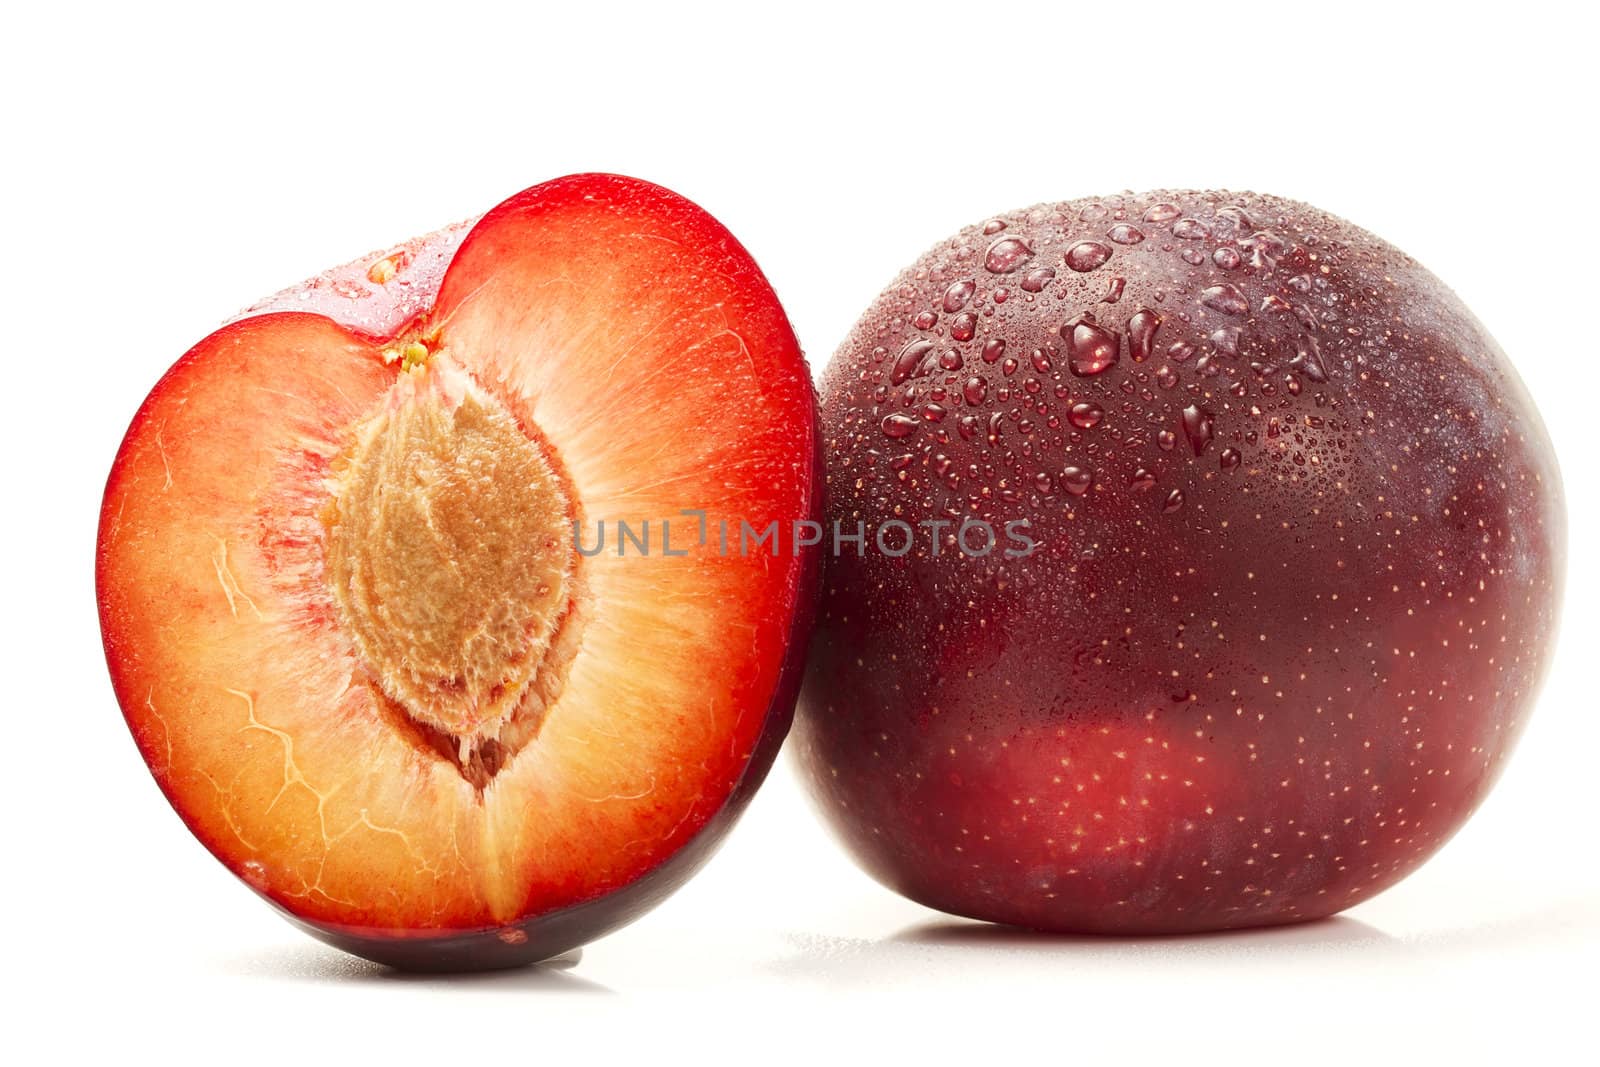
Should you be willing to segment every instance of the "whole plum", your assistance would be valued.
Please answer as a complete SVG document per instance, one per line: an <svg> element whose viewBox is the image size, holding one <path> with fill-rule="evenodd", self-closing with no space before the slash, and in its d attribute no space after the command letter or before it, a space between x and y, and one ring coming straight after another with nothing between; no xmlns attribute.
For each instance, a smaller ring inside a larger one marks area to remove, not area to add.
<svg viewBox="0 0 1600 1067"><path fill-rule="evenodd" d="M821 391L829 519L850 530L903 521L919 538L903 556L846 544L829 559L795 741L816 800L857 859L888 887L945 912L1045 929L1161 933L1290 922L1336 913L1405 878L1457 831L1492 787L1528 717L1552 650L1564 570L1565 520L1556 459L1535 407L1500 348L1450 290L1406 254L1347 222L1301 203L1248 193L1164 191L1040 205L964 229L914 262L869 308L827 367ZM1025 519L1032 552L974 534L962 543L962 523L999 527Z"/></svg>

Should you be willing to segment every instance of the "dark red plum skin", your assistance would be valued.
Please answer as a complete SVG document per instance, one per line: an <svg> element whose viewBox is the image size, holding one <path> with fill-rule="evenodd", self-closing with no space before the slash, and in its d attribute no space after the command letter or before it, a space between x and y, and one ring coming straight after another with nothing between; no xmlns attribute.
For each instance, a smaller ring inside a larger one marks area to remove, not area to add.
<svg viewBox="0 0 1600 1067"><path fill-rule="evenodd" d="M821 388L829 522L1028 520L1037 548L1026 558L964 556L948 536L935 557L924 534L904 558L851 549L829 559L793 743L816 804L859 863L885 885L942 912L1053 931L1164 934L1285 923L1327 916L1369 898L1413 872L1461 827L1495 782L1530 714L1554 645L1565 564L1565 515L1556 460L1540 417L1502 350L1449 289L1410 257L1351 224L1301 203L1254 194L1166 191L1034 206L961 231L913 263L870 307L828 365Z"/></svg>

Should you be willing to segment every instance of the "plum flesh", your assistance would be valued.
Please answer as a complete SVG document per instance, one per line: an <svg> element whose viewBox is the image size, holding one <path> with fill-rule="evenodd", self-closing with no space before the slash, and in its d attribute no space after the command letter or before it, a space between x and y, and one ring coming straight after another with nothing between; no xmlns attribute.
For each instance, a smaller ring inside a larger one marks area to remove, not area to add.
<svg viewBox="0 0 1600 1067"><path fill-rule="evenodd" d="M814 592L816 549L743 557L682 535L667 554L659 524L687 507L760 525L812 519L818 506L815 410L809 375L788 321L756 264L720 224L682 197L633 178L581 174L527 189L478 219L329 272L267 301L196 344L159 382L136 414L109 476L98 535L97 589L107 661L124 716L159 785L191 831L239 878L315 936L375 961L422 970L509 966L554 956L635 918L684 881L717 845L767 771L791 719ZM655 552L583 555L577 527L622 521L656 524Z"/></svg>

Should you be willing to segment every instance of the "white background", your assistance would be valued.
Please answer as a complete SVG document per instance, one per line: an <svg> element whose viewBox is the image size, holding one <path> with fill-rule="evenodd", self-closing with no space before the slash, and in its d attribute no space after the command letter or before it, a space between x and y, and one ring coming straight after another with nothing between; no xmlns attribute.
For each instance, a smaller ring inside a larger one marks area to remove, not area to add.
<svg viewBox="0 0 1600 1067"><path fill-rule="evenodd" d="M914 5L893 15L870 5L758 4L699 13L674 5L449 3L257 4L174 9L17 4L3 18L0 260L5 378L6 739L1 1060L94 1053L119 1060L451 1062L888 1060L911 1063L931 1052L972 1062L1300 1062L1424 1052L1582 1060L1589 1047L1600 910L1594 822L1600 693L1594 666L1600 360L1595 339L1600 193L1593 164L1596 29L1586 5L1497 4L1491 21L1455 5L1365 7L1347 2ZM644 920L590 947L576 965L465 979L398 977L314 943L277 918L192 841L155 789L120 719L99 650L91 581L97 503L112 456L133 409L170 361L235 309L317 270L483 210L524 186L574 170L632 172L678 190L718 214L760 260L818 369L857 315L901 266L958 226L1033 202L1154 186L1249 187L1307 200L1359 222L1417 256L1453 285L1511 354L1541 406L1564 463L1574 549L1561 650L1537 715L1496 794L1461 835L1411 880L1341 918L1297 929L1173 940L1048 939L953 922L897 898L856 871L810 815L785 759L705 873Z"/></svg>

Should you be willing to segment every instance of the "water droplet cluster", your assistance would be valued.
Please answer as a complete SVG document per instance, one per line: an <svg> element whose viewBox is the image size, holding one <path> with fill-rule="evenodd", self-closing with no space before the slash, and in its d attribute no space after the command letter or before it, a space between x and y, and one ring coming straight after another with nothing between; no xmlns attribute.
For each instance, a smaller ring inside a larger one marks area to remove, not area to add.
<svg viewBox="0 0 1600 1067"><path fill-rule="evenodd" d="M1345 250L1254 197L1150 201L1118 197L1082 206L1044 205L965 231L901 279L879 304L887 313L873 322L869 361L858 369L856 385L869 389L879 446L867 446L864 463L886 449L898 463L896 493L916 494L915 506L951 515L988 514L1000 503L1033 507L1054 499L1071 509L1085 492L1066 492L1065 468L1088 472L1091 486L1165 484L1155 510L1169 515L1193 495L1222 472L1296 481L1348 477L1352 437L1360 428L1335 391L1321 390L1335 373L1355 371L1362 343L1340 323L1354 304L1331 280ZM1182 435L1205 468L1181 461L1170 445Z"/></svg>

